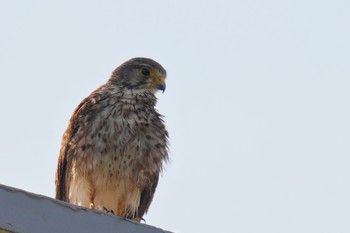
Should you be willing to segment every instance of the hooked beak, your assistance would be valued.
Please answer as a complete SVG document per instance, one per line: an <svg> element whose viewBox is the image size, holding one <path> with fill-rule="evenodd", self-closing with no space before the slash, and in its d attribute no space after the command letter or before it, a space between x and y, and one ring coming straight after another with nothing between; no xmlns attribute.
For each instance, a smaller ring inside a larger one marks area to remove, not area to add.
<svg viewBox="0 0 350 233"><path fill-rule="evenodd" d="M162 84L158 84L156 87L157 89L162 91L163 94L166 88L166 85L164 81Z"/></svg>
<svg viewBox="0 0 350 233"><path fill-rule="evenodd" d="M166 88L165 79L165 77L161 76L157 77L155 77L153 82L152 82L158 90L161 90L164 94L164 92Z"/></svg>

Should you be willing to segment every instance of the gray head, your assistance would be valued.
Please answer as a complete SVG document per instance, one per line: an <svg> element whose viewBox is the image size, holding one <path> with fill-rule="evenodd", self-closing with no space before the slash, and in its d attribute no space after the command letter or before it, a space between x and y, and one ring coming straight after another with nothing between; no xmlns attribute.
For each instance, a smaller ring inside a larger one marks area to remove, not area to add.
<svg viewBox="0 0 350 233"><path fill-rule="evenodd" d="M164 68L160 64L153 60L148 58L136 57L138 58L133 58L125 62L116 68L113 72L108 82L118 86L125 89L136 90L145 90L154 93L158 90L164 91L166 86L165 84L166 72Z"/></svg>

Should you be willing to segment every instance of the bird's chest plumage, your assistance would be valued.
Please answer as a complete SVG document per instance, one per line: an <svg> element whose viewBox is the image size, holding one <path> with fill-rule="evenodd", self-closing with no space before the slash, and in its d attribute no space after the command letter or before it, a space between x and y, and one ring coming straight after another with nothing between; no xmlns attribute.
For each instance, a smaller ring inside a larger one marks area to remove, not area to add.
<svg viewBox="0 0 350 233"><path fill-rule="evenodd" d="M87 171L89 172L94 182L103 185L112 185L123 179L128 179L136 185L141 187L146 182L149 176L160 172L163 161L167 159L166 146L166 132L163 123L158 114L152 106L147 105L147 101L140 101L140 98L132 98L124 100L105 100L104 108L100 110L88 125L81 132L84 136L78 144L78 155L82 160L86 160Z"/></svg>

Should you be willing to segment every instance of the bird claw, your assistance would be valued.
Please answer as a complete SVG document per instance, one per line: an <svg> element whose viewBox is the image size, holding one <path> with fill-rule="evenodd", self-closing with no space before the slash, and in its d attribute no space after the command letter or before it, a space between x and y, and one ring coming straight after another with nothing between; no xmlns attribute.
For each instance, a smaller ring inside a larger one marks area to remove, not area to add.
<svg viewBox="0 0 350 233"><path fill-rule="evenodd" d="M105 207L103 207L103 211L109 214L115 215L113 210L109 209L108 209Z"/></svg>
<svg viewBox="0 0 350 233"><path fill-rule="evenodd" d="M99 209L99 210L108 214L110 214L115 215L114 211L103 206L98 206L97 209ZM130 218L132 220L136 222L141 222L146 223L146 220L144 218L140 217L136 217L134 218ZM96 209L96 207L93 202L92 204L91 202L90 207L92 209ZM123 220L128 219L130 219L127 217L123 217L125 219Z"/></svg>
<svg viewBox="0 0 350 233"><path fill-rule="evenodd" d="M96 209L109 214L113 214L114 216L114 211L112 210L107 209L106 207L102 207L98 206L97 209L94 203L90 203L90 209Z"/></svg>

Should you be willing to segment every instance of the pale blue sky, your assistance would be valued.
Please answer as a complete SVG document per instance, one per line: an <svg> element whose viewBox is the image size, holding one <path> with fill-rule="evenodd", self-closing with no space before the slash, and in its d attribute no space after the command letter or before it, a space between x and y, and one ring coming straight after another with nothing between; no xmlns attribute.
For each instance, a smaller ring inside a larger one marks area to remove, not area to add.
<svg viewBox="0 0 350 233"><path fill-rule="evenodd" d="M136 56L150 57L161 63L168 71L167 89L164 94L159 93L158 109L163 114L170 134L171 163L167 166L146 219L148 224L178 232L303 233L350 232L350 108L350 1L253 0L229 1L115 1L14 1L1 0L0 5L0 76L1 80L0 151L1 164L0 183L53 197L54 191L54 176L61 137L73 110L83 98L107 80L112 70L123 61Z"/></svg>

